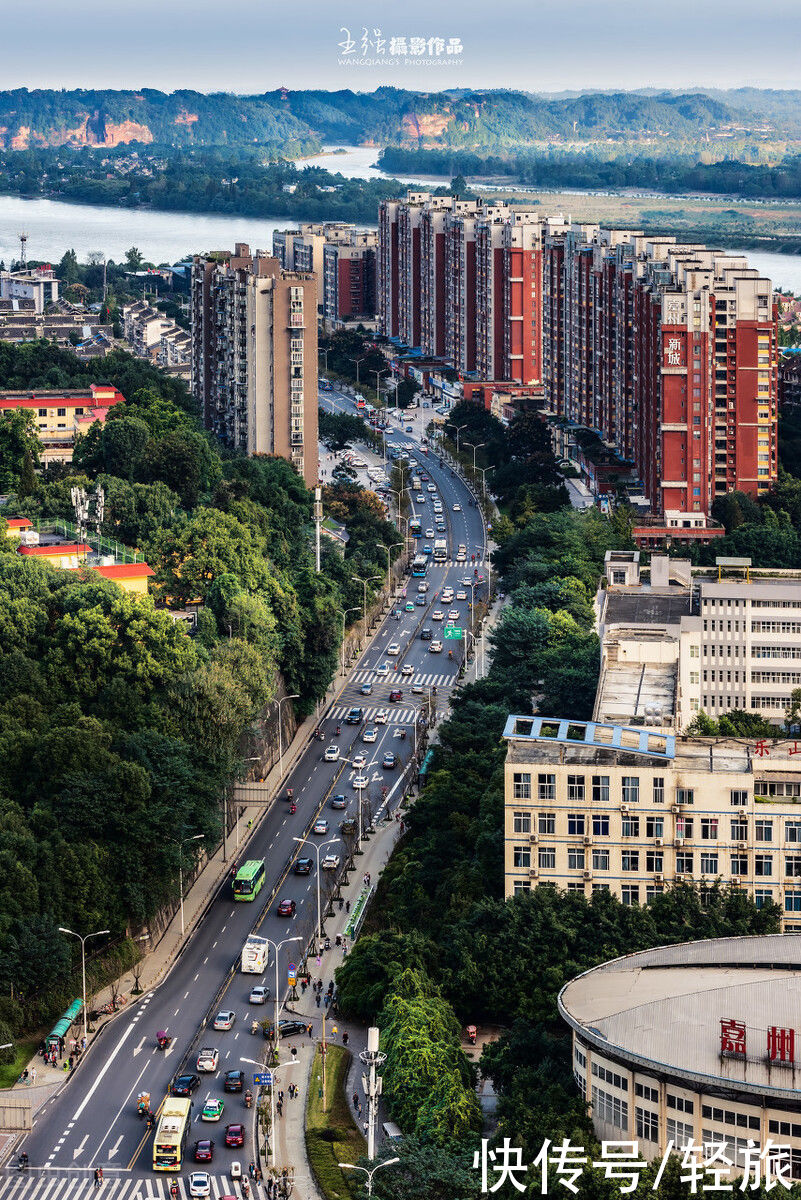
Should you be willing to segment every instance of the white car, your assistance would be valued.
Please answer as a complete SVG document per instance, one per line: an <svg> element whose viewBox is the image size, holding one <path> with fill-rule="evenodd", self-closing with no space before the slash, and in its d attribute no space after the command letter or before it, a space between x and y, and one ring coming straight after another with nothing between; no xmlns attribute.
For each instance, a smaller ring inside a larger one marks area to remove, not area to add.
<svg viewBox="0 0 801 1200"><path fill-rule="evenodd" d="M370 781L368 776L364 775L358 775L353 778L352 785L355 789L362 789L368 787Z"/></svg>
<svg viewBox="0 0 801 1200"><path fill-rule="evenodd" d="M410 676L414 674L414 667L410 664L406 662L401 669L401 676Z"/></svg>
<svg viewBox="0 0 801 1200"><path fill-rule="evenodd" d="M392 642L387 648L386 653L390 656L397 656L400 654L401 650L400 644Z"/></svg>
<svg viewBox="0 0 801 1200"><path fill-rule="evenodd" d="M324 751L324 761L329 762L334 762L338 761L340 754L338 746L332 744Z"/></svg>
<svg viewBox="0 0 801 1200"><path fill-rule="evenodd" d="M459 503L454 503L452 507L454 512L460 512L462 511L461 506Z"/></svg>
<svg viewBox="0 0 801 1200"><path fill-rule="evenodd" d="M216 1030L226 1031L231 1029L236 1019L236 1014L230 1010L221 1010L216 1016L212 1027Z"/></svg>
<svg viewBox="0 0 801 1200"><path fill-rule="evenodd" d="M435 532L433 528L427 528L425 532L425 538L435 538Z"/></svg>
<svg viewBox="0 0 801 1200"><path fill-rule="evenodd" d="M387 723L387 711L383 709L379 709L373 716L373 721L378 724L378 723L385 724Z"/></svg>
<svg viewBox="0 0 801 1200"><path fill-rule="evenodd" d="M424 580L420 582L417 586L417 592L421 594L426 594L429 590L430 586L428 582Z"/></svg>
<svg viewBox="0 0 801 1200"><path fill-rule="evenodd" d="M459 619L459 610L451 609L448 614L448 619L451 621L455 621Z"/></svg>
<svg viewBox="0 0 801 1200"><path fill-rule="evenodd" d="M456 594L456 599L464 602L467 598L467 594L465 590L459 590Z"/></svg>
<svg viewBox="0 0 801 1200"><path fill-rule="evenodd" d="M376 729L372 727L364 728L362 735L362 740L366 743L374 743L377 739L377 733Z"/></svg>
<svg viewBox="0 0 801 1200"><path fill-rule="evenodd" d="M193 1172L189 1178L189 1197L210 1197L210 1175L206 1172Z"/></svg>
<svg viewBox="0 0 801 1200"><path fill-rule="evenodd" d="M422 683L413 683L411 690L413 694L418 695L425 694L426 688Z"/></svg>
<svg viewBox="0 0 801 1200"><path fill-rule="evenodd" d="M390 667L388 663L385 662L376 667L375 674L380 677L385 677L389 675L390 671Z"/></svg>
<svg viewBox="0 0 801 1200"><path fill-rule="evenodd" d="M321 865L321 869L328 870L334 870L338 868L340 863L340 856L333 854L328 854L322 860Z"/></svg>
<svg viewBox="0 0 801 1200"><path fill-rule="evenodd" d="M438 640L432 640L429 644L429 653L438 653L442 651L443 647L443 643Z"/></svg>
<svg viewBox="0 0 801 1200"><path fill-rule="evenodd" d="M432 612L431 616L433 620L440 621L444 620L444 614L442 610L437 609Z"/></svg>
<svg viewBox="0 0 801 1200"><path fill-rule="evenodd" d="M362 769L366 764L366 755L360 751L353 757L351 764L355 769Z"/></svg>
<svg viewBox="0 0 801 1200"><path fill-rule="evenodd" d="M200 1050L197 1061L197 1070L204 1072L212 1072L216 1071L219 1061L219 1050L215 1048L204 1048Z"/></svg>
<svg viewBox="0 0 801 1200"><path fill-rule="evenodd" d="M447 587L442 591L441 598L444 603L449 603L453 600L454 594L453 588Z"/></svg>
<svg viewBox="0 0 801 1200"><path fill-rule="evenodd" d="M432 484L434 483L430 483L427 485L427 489L429 493L435 493L437 489L436 490L436 485Z"/></svg>
<svg viewBox="0 0 801 1200"><path fill-rule="evenodd" d="M435 501L433 508L435 514L442 513L443 511L443 506L439 501Z"/></svg>

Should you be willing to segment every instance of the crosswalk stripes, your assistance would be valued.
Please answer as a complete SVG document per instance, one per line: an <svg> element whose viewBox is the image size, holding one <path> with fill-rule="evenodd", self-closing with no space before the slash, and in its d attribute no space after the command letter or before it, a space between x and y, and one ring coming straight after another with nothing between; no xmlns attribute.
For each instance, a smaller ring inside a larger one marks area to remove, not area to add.
<svg viewBox="0 0 801 1200"><path fill-rule="evenodd" d="M387 725L404 725L413 723L417 710L413 708L393 709L387 709ZM350 706L345 705L332 710L331 719L338 721L344 720L350 710ZM369 724L375 721L375 714L381 710L381 706L375 706L364 710L364 724Z"/></svg>
<svg viewBox="0 0 801 1200"><path fill-rule="evenodd" d="M408 678L410 678L410 685L419 684L426 687L435 686L446 686L453 681L453 675L443 673L441 674L418 674L413 677L403 677L404 686ZM361 684L369 681L380 683L383 677L376 678L374 669L366 668L353 673L350 683Z"/></svg>
<svg viewBox="0 0 801 1200"><path fill-rule="evenodd" d="M170 1176L134 1180L130 1175L106 1175L102 1185L97 1191L93 1188L91 1169L60 1175L32 1170L25 1175L9 1174L0 1178L0 1200L84 1200L88 1197L98 1196L102 1200L168 1200ZM227 1175L210 1175L210 1200L219 1200L221 1196L241 1194L238 1188ZM177 1175L180 1200L189 1200L188 1180ZM265 1194L263 1186L251 1182L250 1195L257 1200L263 1200Z"/></svg>

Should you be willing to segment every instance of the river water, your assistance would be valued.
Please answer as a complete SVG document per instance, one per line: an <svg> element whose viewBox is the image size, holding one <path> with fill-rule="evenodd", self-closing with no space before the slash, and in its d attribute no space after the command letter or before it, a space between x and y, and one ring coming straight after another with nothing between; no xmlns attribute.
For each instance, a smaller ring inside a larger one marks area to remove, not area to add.
<svg viewBox="0 0 801 1200"><path fill-rule="evenodd" d="M14 196L0 196L0 258L7 264L19 254L19 233L28 233L28 258L58 263L66 250L72 248L82 262L91 251L99 251L119 262L129 247L136 245L148 261L170 264L189 254L216 249L232 249L235 241L247 242L253 248L272 249L272 231L292 225L288 217L280 220L176 213L73 204L43 199L24 199ZM303 161L303 165L317 165L350 178L386 178L375 166L380 149L368 147L347 147L344 154L335 154L331 146L322 154ZM772 280L775 287L801 294L801 256L746 250L750 264ZM425 186L442 180L401 177L400 183Z"/></svg>

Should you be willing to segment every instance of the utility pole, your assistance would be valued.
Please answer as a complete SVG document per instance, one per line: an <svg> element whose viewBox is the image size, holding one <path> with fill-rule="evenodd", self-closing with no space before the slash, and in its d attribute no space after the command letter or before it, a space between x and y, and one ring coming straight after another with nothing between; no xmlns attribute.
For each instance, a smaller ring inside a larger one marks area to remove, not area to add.
<svg viewBox="0 0 801 1200"><path fill-rule="evenodd" d="M315 488L314 513L313 517L315 526L315 553L316 573L320 574L321 568L321 527L323 515L322 502L322 487L318 484Z"/></svg>
<svg viewBox="0 0 801 1200"><path fill-rule="evenodd" d="M375 1156L375 1138L379 1100L382 1093L382 1078L377 1073L377 1068L383 1065L387 1056L379 1050L379 1028L373 1026L368 1029L368 1040L367 1049L359 1053L360 1060L367 1070L362 1076L362 1083L367 1102L368 1142L367 1159L372 1160Z"/></svg>

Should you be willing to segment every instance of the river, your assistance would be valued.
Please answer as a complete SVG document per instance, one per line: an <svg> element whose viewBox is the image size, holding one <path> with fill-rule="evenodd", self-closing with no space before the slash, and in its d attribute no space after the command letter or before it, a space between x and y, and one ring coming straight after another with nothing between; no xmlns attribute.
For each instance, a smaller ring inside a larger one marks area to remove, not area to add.
<svg viewBox="0 0 801 1200"><path fill-rule="evenodd" d="M19 254L19 232L26 231L29 259L58 262L66 250L72 248L82 262L94 250L120 262L129 246L136 245L148 261L173 263L186 255L216 249L232 249L235 241L247 242L252 248L271 249L273 230L290 226L289 218L277 220L159 212L146 209L127 209L81 205L43 199L24 199L14 196L0 196L0 258L7 264ZM326 147L323 154L302 161L302 165L317 165L350 178L386 178L374 165L380 150L374 147L347 147L344 154L333 153L334 147ZM772 280L775 287L801 294L801 256L746 250L749 263ZM417 186L444 182L402 176L400 182Z"/></svg>

